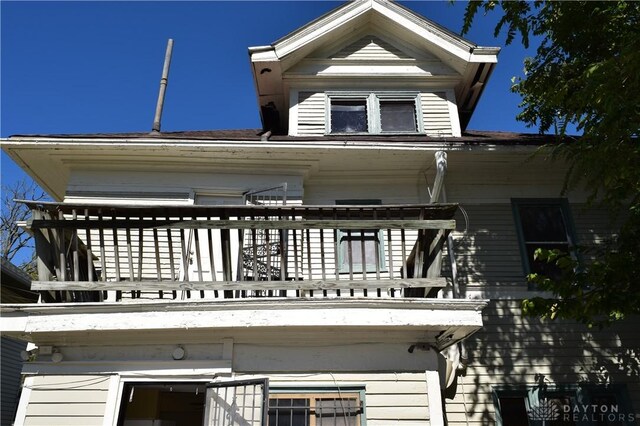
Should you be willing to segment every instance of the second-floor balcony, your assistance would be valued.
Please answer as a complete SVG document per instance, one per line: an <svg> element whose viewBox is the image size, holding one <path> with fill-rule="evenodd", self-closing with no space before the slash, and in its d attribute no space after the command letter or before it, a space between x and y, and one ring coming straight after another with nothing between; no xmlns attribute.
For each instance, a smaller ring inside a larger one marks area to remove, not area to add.
<svg viewBox="0 0 640 426"><path fill-rule="evenodd" d="M455 205L337 205L315 206L302 205L200 206L133 206L27 202L34 213L27 226L35 236L39 278L32 285L32 289L42 291L44 302L136 301L143 299L227 299L259 297L317 298L367 298L432 297L446 282L441 278L438 257L447 235L454 227Z"/></svg>

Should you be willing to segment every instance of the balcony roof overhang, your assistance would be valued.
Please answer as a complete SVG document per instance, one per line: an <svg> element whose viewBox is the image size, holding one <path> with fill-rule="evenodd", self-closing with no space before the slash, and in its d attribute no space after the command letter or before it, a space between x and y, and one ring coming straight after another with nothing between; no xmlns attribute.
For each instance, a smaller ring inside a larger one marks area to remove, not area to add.
<svg viewBox="0 0 640 426"><path fill-rule="evenodd" d="M437 349L443 349L470 335L482 327L482 309L488 304L485 300L423 299L371 300L354 298L310 300L271 298L267 300L241 300L208 302L160 301L133 304L121 303L88 303L29 305L4 305L0 306L2 335L44 345L135 344L178 342L202 343L217 338L233 338L236 343L249 342L264 339L272 343L285 343L299 340L302 333L313 337L313 341L352 342L354 338L368 342L425 342Z"/></svg>
<svg viewBox="0 0 640 426"><path fill-rule="evenodd" d="M304 176L322 169L336 170L336 165L348 161L350 165L343 170L355 171L354 166L360 164L382 176L387 170L396 180L405 175L413 177L433 161L433 152L438 150L483 152L530 153L547 140L538 136L529 145L529 135L508 134L510 138L489 136L472 136L460 138L431 138L424 136L408 137L304 138L284 137L263 141L258 137L240 139L222 139L214 137L155 137L133 134L129 137L123 135L13 136L2 141L3 150L44 189L57 201L63 201L72 170L147 170L209 172L213 169L228 173L290 174Z"/></svg>

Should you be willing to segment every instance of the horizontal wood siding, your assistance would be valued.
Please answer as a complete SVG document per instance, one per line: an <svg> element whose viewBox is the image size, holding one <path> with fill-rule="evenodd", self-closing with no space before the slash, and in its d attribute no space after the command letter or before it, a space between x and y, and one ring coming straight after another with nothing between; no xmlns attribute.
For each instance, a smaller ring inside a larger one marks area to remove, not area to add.
<svg viewBox="0 0 640 426"><path fill-rule="evenodd" d="M35 376L26 412L24 426L39 425L56 426L54 425L67 426L80 425L85 426L102 425L105 413L109 382L110 376L85 375L65 376Z"/></svg>
<svg viewBox="0 0 640 426"><path fill-rule="evenodd" d="M336 373L331 374L269 375L270 387L275 388L286 384L288 388L299 381L301 389L317 386L337 388L341 385L365 385L365 398L368 426L401 426L424 425L428 424L429 415L426 380L425 373Z"/></svg>
<svg viewBox="0 0 640 426"><path fill-rule="evenodd" d="M566 321L551 322L521 317L520 301L495 300L483 312L484 328L466 340L469 360L466 376L458 379L456 398L446 400L446 408L449 425L486 425L495 423L495 411L492 398L492 386L534 386L541 380L550 385L575 385L586 382L596 384L625 384L632 403L631 412L636 413L640 408L640 383L638 376L640 345L640 336L637 332L640 319L632 318L627 322L605 330L590 329L574 322Z"/></svg>
<svg viewBox="0 0 640 426"><path fill-rule="evenodd" d="M326 107L325 100L325 96L323 92L300 92L298 96L298 136L320 136L325 134L325 114Z"/></svg>
<svg viewBox="0 0 640 426"><path fill-rule="evenodd" d="M1 368L0 374L1 378L1 425L12 425L14 417L21 385L21 380L22 360L19 353L26 348L26 343L21 341L15 340L10 338L2 337L1 340L0 354Z"/></svg>
<svg viewBox="0 0 640 426"><path fill-rule="evenodd" d="M452 129L449 105L444 92L436 92L432 93L426 92L420 94L424 131L428 136L439 137L452 136Z"/></svg>
<svg viewBox="0 0 640 426"><path fill-rule="evenodd" d="M461 208L456 217L457 230L453 233L455 254L460 285L463 292L491 290L506 295L512 290L526 291L528 287L523 266L515 220L511 204L503 203L497 204L470 204L462 203ZM570 207L578 245L592 247L603 242L612 236L615 228L606 211L602 209L588 209L582 204L575 204ZM449 264L445 262L445 276L449 271Z"/></svg>
<svg viewBox="0 0 640 426"><path fill-rule="evenodd" d="M410 56L388 43L373 35L368 35L353 43L344 48L334 55L331 56L334 58L360 60L382 60L405 59L410 59Z"/></svg>
<svg viewBox="0 0 640 426"><path fill-rule="evenodd" d="M506 290L526 290L527 286L523 270L515 224L510 204L488 204L482 205L462 204L466 217L461 211L456 215L457 231L453 233L455 255L458 272L459 282L463 291L481 290L489 287Z"/></svg>

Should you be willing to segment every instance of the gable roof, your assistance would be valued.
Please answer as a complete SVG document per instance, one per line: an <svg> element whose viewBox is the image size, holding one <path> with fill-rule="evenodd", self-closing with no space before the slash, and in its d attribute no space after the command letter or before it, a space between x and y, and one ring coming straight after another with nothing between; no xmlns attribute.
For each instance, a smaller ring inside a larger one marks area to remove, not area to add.
<svg viewBox="0 0 640 426"><path fill-rule="evenodd" d="M440 61L434 68L454 83L462 129L466 128L484 87L497 60L497 55L500 49L496 47L481 47L461 37L432 21L390 0L354 0L343 5L292 32L268 46L249 47L252 66L264 129L269 129L269 115L276 110L282 125L286 124L289 105L288 89L286 79L287 73L307 58L318 58L317 52L332 46L337 48L330 59L354 59L349 54L367 58L367 54L378 53L377 59L391 59L396 56L400 59L427 57ZM391 39L400 40L403 48L389 43ZM428 74L432 80L435 74Z"/></svg>

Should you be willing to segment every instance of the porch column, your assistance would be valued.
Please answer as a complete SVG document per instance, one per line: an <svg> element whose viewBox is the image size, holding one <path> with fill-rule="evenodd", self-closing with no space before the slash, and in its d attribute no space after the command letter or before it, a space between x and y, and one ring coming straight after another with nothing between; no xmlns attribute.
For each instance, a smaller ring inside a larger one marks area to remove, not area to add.
<svg viewBox="0 0 640 426"><path fill-rule="evenodd" d="M444 417L442 401L442 396L440 380L440 376L437 370L436 371L430 370L425 371L427 389L430 424L432 426L444 426Z"/></svg>

